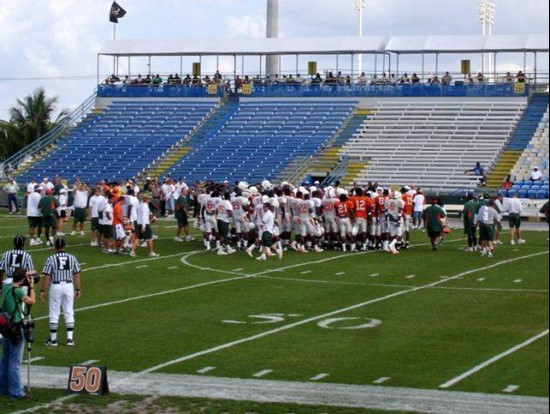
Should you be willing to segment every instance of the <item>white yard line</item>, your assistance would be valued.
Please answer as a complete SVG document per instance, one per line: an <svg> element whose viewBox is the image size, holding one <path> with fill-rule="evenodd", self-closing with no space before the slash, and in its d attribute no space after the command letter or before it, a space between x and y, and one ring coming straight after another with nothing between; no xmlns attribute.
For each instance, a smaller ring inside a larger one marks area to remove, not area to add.
<svg viewBox="0 0 550 414"><path fill-rule="evenodd" d="M210 372L214 371L217 368L215 367L206 367L197 371L198 374L203 374L203 375Z"/></svg>
<svg viewBox="0 0 550 414"><path fill-rule="evenodd" d="M31 364L32 363L43 360L46 358L44 357L34 357L30 359ZM29 362L28 359L21 362L24 364L27 364Z"/></svg>
<svg viewBox="0 0 550 414"><path fill-rule="evenodd" d="M501 390L506 393L512 393L516 391L520 388L518 385L509 385L505 389Z"/></svg>
<svg viewBox="0 0 550 414"><path fill-rule="evenodd" d="M522 343L513 347L506 351L478 365L466 372L438 386L443 389L447 389L476 373L490 365L508 356L546 336L549 334L549 330L547 330Z"/></svg>
<svg viewBox="0 0 550 414"><path fill-rule="evenodd" d="M77 364L75 365L92 365L97 363L101 361L100 360L94 359L92 360L85 361Z"/></svg>
<svg viewBox="0 0 550 414"><path fill-rule="evenodd" d="M373 380L373 384L382 384L390 380L392 378L390 377L382 377L378 379L374 381Z"/></svg>
<svg viewBox="0 0 550 414"><path fill-rule="evenodd" d="M272 370L266 369L268 370L263 370L253 375L254 378L262 378L272 373L274 371Z"/></svg>
<svg viewBox="0 0 550 414"><path fill-rule="evenodd" d="M437 286L457 278L483 271L518 261L548 254L550 252L547 251L502 261L484 267L463 272L448 279L442 280L397 292L344 308L296 322L255 335L223 344L159 364L134 374L127 379L130 381L144 374L152 373L161 369L203 356L211 354L260 339L304 325L352 311L373 304L414 292ZM256 274L259 276L263 274Z"/></svg>
<svg viewBox="0 0 550 414"><path fill-rule="evenodd" d="M320 374L311 378L310 380L313 381L320 381L330 376L330 374L329 374L324 373Z"/></svg>

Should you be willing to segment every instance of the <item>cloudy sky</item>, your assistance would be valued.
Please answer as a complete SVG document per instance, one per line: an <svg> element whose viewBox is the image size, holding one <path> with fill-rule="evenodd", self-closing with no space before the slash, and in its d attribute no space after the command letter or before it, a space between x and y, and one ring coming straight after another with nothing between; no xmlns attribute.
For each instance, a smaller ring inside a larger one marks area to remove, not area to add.
<svg viewBox="0 0 550 414"><path fill-rule="evenodd" d="M44 86L50 95L59 95L62 108L73 109L92 94L96 81L96 55L104 41L112 37L112 25L107 21L111 0L0 0L0 107L0 119L6 119L8 108L39 86ZM119 4L127 10L128 14L117 27L117 38L147 38L152 39L214 37L263 37L265 33L265 0L119 0ZM478 34L480 29L477 19L478 0L367 0L365 19L365 31L367 35ZM280 0L281 16L280 26L281 36L354 36L357 32L357 16L353 8L354 0ZM549 33L549 0L494 0L497 9L494 33L500 34ZM154 70L166 73L179 70L179 60L164 59L153 62ZM522 59L517 56L503 56L499 65L499 70L522 68ZM457 70L459 57L447 57L442 64L446 69ZM147 62L136 60L132 65L132 72L147 72ZM102 77L112 71L112 64L105 60L102 66ZM335 63L319 59L322 69L332 69ZM409 61L402 63L418 71L418 61ZM184 61L185 71L189 70L194 59ZM211 70L215 62L204 62L205 70ZM123 73L127 70L126 63L121 61L119 70ZM257 63L250 60L251 71L256 71ZM231 62L222 62L222 67L231 68ZM294 60L282 63L293 67ZM429 61L426 67L431 70L434 63ZM548 67L547 58L539 65ZM374 63L367 59L367 68Z"/></svg>

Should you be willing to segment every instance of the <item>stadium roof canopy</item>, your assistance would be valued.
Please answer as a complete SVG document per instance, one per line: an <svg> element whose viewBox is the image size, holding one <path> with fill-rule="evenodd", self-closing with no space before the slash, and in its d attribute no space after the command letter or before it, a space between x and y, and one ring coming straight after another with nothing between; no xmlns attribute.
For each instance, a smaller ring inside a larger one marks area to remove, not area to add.
<svg viewBox="0 0 550 414"><path fill-rule="evenodd" d="M530 35L501 35L483 36L479 35L457 36L397 36L386 39L382 37L323 37L260 39L240 39L236 38L161 40L112 40L105 43L98 55L121 56L213 56L234 55L239 56L256 55L319 55L388 53L405 54L483 53L488 52L498 53L509 52L546 52L550 51L548 34L532 34Z"/></svg>
<svg viewBox="0 0 550 414"><path fill-rule="evenodd" d="M307 38L242 39L234 38L205 39L157 40L118 40L108 41L100 52L99 55L128 56L191 56L236 55L240 56L253 55L306 55L372 53L385 53L385 37L341 37L319 38Z"/></svg>
<svg viewBox="0 0 550 414"><path fill-rule="evenodd" d="M515 52L549 52L549 39L548 34L534 34L532 35L495 35L487 36L479 35L457 36L398 36L390 38L386 46L385 51L400 54L445 53L475 53L490 52L494 53Z"/></svg>

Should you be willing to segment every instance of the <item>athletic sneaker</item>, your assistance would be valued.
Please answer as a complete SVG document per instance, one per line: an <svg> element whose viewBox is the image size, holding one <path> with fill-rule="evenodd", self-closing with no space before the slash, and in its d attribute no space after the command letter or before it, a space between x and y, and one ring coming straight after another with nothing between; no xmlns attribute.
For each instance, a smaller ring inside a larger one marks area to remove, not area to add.
<svg viewBox="0 0 550 414"><path fill-rule="evenodd" d="M57 341L54 341L50 339L52 338L48 338L48 340L44 342L44 345L50 347L57 347L58 345Z"/></svg>
<svg viewBox="0 0 550 414"><path fill-rule="evenodd" d="M247 248L245 251L248 256L252 258L253 258L252 249Z"/></svg>
<svg viewBox="0 0 550 414"><path fill-rule="evenodd" d="M30 246L36 246L38 245L36 241L33 239L31 239L30 242Z"/></svg>
<svg viewBox="0 0 550 414"><path fill-rule="evenodd" d="M516 244L516 243L513 239L511 242L511 246L515 246Z"/></svg>
<svg viewBox="0 0 550 414"><path fill-rule="evenodd" d="M468 252L474 252L474 249L470 247L471 248L466 248L465 251Z"/></svg>
<svg viewBox="0 0 550 414"><path fill-rule="evenodd" d="M191 236L187 236L186 239L187 242L191 242L194 241L194 237Z"/></svg>
<svg viewBox="0 0 550 414"><path fill-rule="evenodd" d="M176 237L175 236L174 241L179 242L183 242L183 239L180 237Z"/></svg>
<svg viewBox="0 0 550 414"><path fill-rule="evenodd" d="M70 347L74 347L75 345L75 344L74 340L69 340L68 338L67 342L67 346Z"/></svg>
<svg viewBox="0 0 550 414"><path fill-rule="evenodd" d="M526 241L522 239L519 239L518 242L518 244L522 245L526 243Z"/></svg>
<svg viewBox="0 0 550 414"><path fill-rule="evenodd" d="M40 238L36 238L35 241L36 245L41 245L43 243L41 239Z"/></svg>
<svg viewBox="0 0 550 414"><path fill-rule="evenodd" d="M263 254L256 259L256 260L261 261L266 261L267 259L267 257Z"/></svg>
<svg viewBox="0 0 550 414"><path fill-rule="evenodd" d="M321 248L317 246L315 246L314 251L317 253L321 253L325 251Z"/></svg>
<svg viewBox="0 0 550 414"><path fill-rule="evenodd" d="M62 237L66 235L65 233L61 232L57 232L56 235L58 237Z"/></svg>
<svg viewBox="0 0 550 414"><path fill-rule="evenodd" d="M136 253L133 251L129 253L129 256L134 258L137 257Z"/></svg>
<svg viewBox="0 0 550 414"><path fill-rule="evenodd" d="M71 236L75 236L76 235L76 231L72 231L70 234Z"/></svg>
<svg viewBox="0 0 550 414"><path fill-rule="evenodd" d="M229 254L224 251L225 250L220 249L217 254L220 256L226 256Z"/></svg>
<svg viewBox="0 0 550 414"><path fill-rule="evenodd" d="M490 258L494 258L494 255L492 253L488 253L487 257Z"/></svg>
<svg viewBox="0 0 550 414"><path fill-rule="evenodd" d="M81 231L80 234L81 236L85 236L85 232L83 231Z"/></svg>
<svg viewBox="0 0 550 414"><path fill-rule="evenodd" d="M278 250L277 253L279 260L282 260L283 258L283 250Z"/></svg>
<svg viewBox="0 0 550 414"><path fill-rule="evenodd" d="M227 248L227 252L228 254L232 254L236 253L236 250L228 246Z"/></svg>
<svg viewBox="0 0 550 414"><path fill-rule="evenodd" d="M150 252L148 256L152 258L159 257L160 257L160 255L154 252L151 253Z"/></svg>

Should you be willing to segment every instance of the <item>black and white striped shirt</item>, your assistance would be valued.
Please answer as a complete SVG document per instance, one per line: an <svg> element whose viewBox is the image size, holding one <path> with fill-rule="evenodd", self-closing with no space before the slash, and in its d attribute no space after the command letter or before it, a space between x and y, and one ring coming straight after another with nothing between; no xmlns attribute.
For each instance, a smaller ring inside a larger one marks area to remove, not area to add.
<svg viewBox="0 0 550 414"><path fill-rule="evenodd" d="M0 270L4 272L6 276L6 283L10 283L13 276L14 271L19 268L24 268L27 272L35 270L31 256L27 252L18 249L14 249L6 252L3 254L0 260Z"/></svg>
<svg viewBox="0 0 550 414"><path fill-rule="evenodd" d="M43 270L43 274L51 276L51 282L54 283L64 282L71 283L73 282L73 276L81 271L80 265L75 256L63 252L56 253L48 258Z"/></svg>

